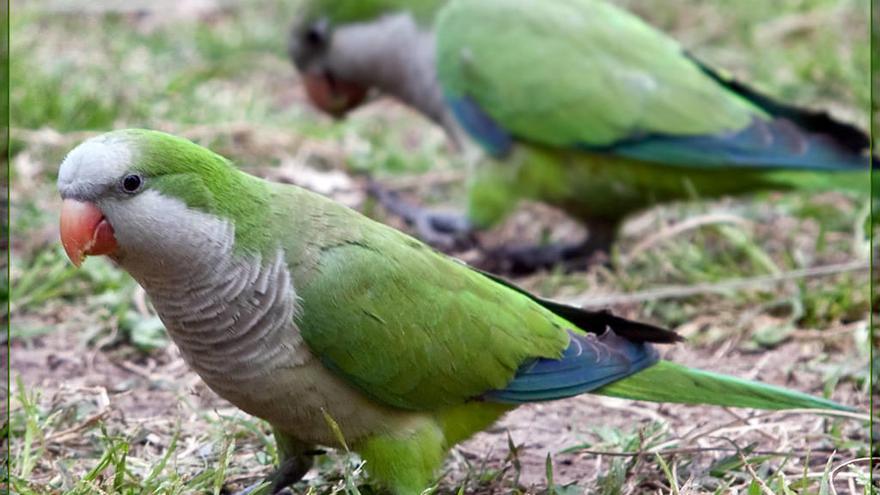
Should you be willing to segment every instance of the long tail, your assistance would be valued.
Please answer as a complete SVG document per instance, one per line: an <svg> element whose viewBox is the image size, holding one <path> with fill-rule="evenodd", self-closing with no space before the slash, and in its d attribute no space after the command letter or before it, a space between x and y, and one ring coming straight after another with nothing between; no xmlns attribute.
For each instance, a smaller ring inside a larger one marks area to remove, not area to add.
<svg viewBox="0 0 880 495"><path fill-rule="evenodd" d="M710 77L723 86L759 107L775 118L761 134L764 139L771 136L779 143L785 152L781 158L788 156L795 159L789 165L796 169L808 170L867 171L870 140L868 133L854 125L837 120L826 112L803 108L778 101L725 74L719 72L692 57L690 58ZM871 157L873 167L877 157Z"/></svg>
<svg viewBox="0 0 880 495"><path fill-rule="evenodd" d="M871 163L875 169L872 174L867 170L854 172L850 171L827 172L779 170L766 173L765 180L774 184L780 189L797 189L803 191L814 191L818 192L831 190L844 191L866 198L872 193L876 196L880 190L880 172L877 168L876 160Z"/></svg>
<svg viewBox="0 0 880 495"><path fill-rule="evenodd" d="M835 119L825 112L801 108L779 102L756 91L742 83L718 72L696 60L692 59L705 73L719 84L763 111L768 118L755 117L751 124L736 132L693 136L647 136L621 142L601 151L664 164L709 169L721 169L740 174L738 180L742 182L759 181L749 189L847 190L867 197L868 188L868 172L877 166L877 157L869 157L870 138L867 133L855 126Z"/></svg>
<svg viewBox="0 0 880 495"><path fill-rule="evenodd" d="M659 361L654 365L634 374L593 391L592 393L630 399L658 402L667 402L753 408L773 410L799 408L844 410L851 411L852 409L828 400L779 387L686 367L667 361Z"/></svg>

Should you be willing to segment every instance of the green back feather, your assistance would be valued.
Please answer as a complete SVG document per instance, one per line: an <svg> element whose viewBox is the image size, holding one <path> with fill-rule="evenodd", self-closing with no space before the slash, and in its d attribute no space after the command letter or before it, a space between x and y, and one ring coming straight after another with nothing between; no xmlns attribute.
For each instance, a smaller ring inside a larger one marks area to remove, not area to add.
<svg viewBox="0 0 880 495"><path fill-rule="evenodd" d="M635 16L608 3L596 0L480 0L452 0L437 18L438 77L451 98L469 96L502 127L522 140L557 147L585 146L600 147L641 135L696 135L721 133L745 128L755 117L765 117L762 111L738 95L721 87L686 56L678 44Z"/></svg>
<svg viewBox="0 0 880 495"><path fill-rule="evenodd" d="M324 363L376 400L406 409L434 410L463 403L487 391L505 387L526 360L538 357L558 357L568 344L567 322L536 304L527 297L489 279L400 232L366 218L319 195L285 186L274 188L277 225L292 270L301 307L297 321L304 339Z"/></svg>

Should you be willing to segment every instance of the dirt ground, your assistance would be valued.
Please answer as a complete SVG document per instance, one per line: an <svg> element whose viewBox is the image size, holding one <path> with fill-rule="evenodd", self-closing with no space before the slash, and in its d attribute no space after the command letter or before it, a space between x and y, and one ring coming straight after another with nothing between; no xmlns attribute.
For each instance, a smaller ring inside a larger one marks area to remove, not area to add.
<svg viewBox="0 0 880 495"><path fill-rule="evenodd" d="M706 473L713 464L743 448L756 455L790 453L782 471L789 473L809 472L812 477L822 474L826 465L847 462L848 451L840 442L868 443L868 433L861 421L799 412L761 412L636 402L596 396L582 396L572 399L520 407L490 429L455 448L448 461L441 486L453 490L467 481L470 493L507 493L517 485L532 494L547 490L547 455L552 456L554 483L587 491L596 490L604 476L621 475L623 494L668 490L669 482L656 467L655 455L617 456L621 452L674 449L681 452L680 463L674 454L670 459L682 493L703 493L709 487L722 485ZM206 414L215 421L246 416L214 393L186 366L173 345L146 355L113 343L113 336L106 337L107 346L85 344L81 324L91 317L74 308L57 309L57 331L24 342L12 341L13 368L27 389L40 390L40 401L47 410L66 412L80 418L65 429L45 433L46 452L70 455L82 450L84 463L95 444L84 434L100 423L106 430L134 439L133 453L143 449L145 458L159 455L177 430L184 444L175 455L180 470L197 472L210 456L216 440L207 435ZM852 350L852 336L865 322L856 322L823 331L797 330L782 345L756 353L741 349L735 339L725 339L707 346L678 345L663 349L664 358L694 366L789 387L821 395L822 368L814 366L816 355L830 355L824 369L844 364ZM266 448L250 439L235 447L240 460L236 475L228 478L230 487L247 485L269 472L269 466L252 462L254 453ZM870 398L847 384L835 389L830 398L864 412ZM708 319L686 323L678 329L685 336L696 338L709 327ZM49 482L59 474L50 463L35 471L35 480ZM854 487L852 472L833 480L833 485L845 491ZM601 431L631 434L629 442L603 440ZM780 468L782 457L761 465L763 469ZM318 477L318 469L313 469L305 479ZM473 480L475 471L489 478Z"/></svg>

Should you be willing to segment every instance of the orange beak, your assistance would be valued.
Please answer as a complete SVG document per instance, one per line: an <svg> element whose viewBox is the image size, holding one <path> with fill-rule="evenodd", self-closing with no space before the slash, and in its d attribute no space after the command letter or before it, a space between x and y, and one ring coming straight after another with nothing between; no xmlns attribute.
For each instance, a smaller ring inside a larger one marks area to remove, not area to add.
<svg viewBox="0 0 880 495"><path fill-rule="evenodd" d="M361 104L367 96L368 88L358 84L337 79L328 73L317 71L311 71L303 76L303 80L307 94L315 106L334 117L339 118L343 116L350 110Z"/></svg>
<svg viewBox="0 0 880 495"><path fill-rule="evenodd" d="M112 253L117 249L117 244L112 227L98 207L92 203L69 199L64 199L62 206L60 220L60 235L63 247L69 258L75 266L79 267L86 255L103 255Z"/></svg>

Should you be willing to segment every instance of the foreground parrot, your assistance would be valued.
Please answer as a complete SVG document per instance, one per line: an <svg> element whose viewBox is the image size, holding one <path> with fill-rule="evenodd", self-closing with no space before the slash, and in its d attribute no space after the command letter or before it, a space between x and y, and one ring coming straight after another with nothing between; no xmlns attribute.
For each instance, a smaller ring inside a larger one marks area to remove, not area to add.
<svg viewBox="0 0 880 495"><path fill-rule="evenodd" d="M59 168L58 189L63 200L60 221L61 243L76 266L88 255L107 255L142 285L185 360L218 395L272 425L283 461L272 480L274 493L302 477L311 465L314 445L338 445L327 418L336 421L347 444L365 460L367 470L376 483L399 495L417 494L429 486L448 449L484 428L518 405L590 393L641 400L770 409L844 407L827 400L773 386L693 369L661 360L651 344L681 341L677 334L654 326L544 300L433 250L421 242L324 197L295 186L272 183L239 171L226 159L185 139L154 131L122 129L93 138L72 149Z"/></svg>
<svg viewBox="0 0 880 495"><path fill-rule="evenodd" d="M363 102L370 87L397 97L443 127L455 142L469 134L490 156L470 174L467 222L460 222L426 210L409 210L391 197L384 197L393 210L417 225L424 240L445 246L461 225L486 229L505 217L520 198L534 199L556 206L588 226L589 238L577 247L518 251L541 266L571 256L586 258L596 251L607 252L623 220L630 214L660 202L746 193L764 189L849 190L867 195L868 137L861 130L820 113L778 103L715 71L690 56L677 43L628 12L600 0L310 0L292 32L288 49L314 104L337 117Z"/></svg>

